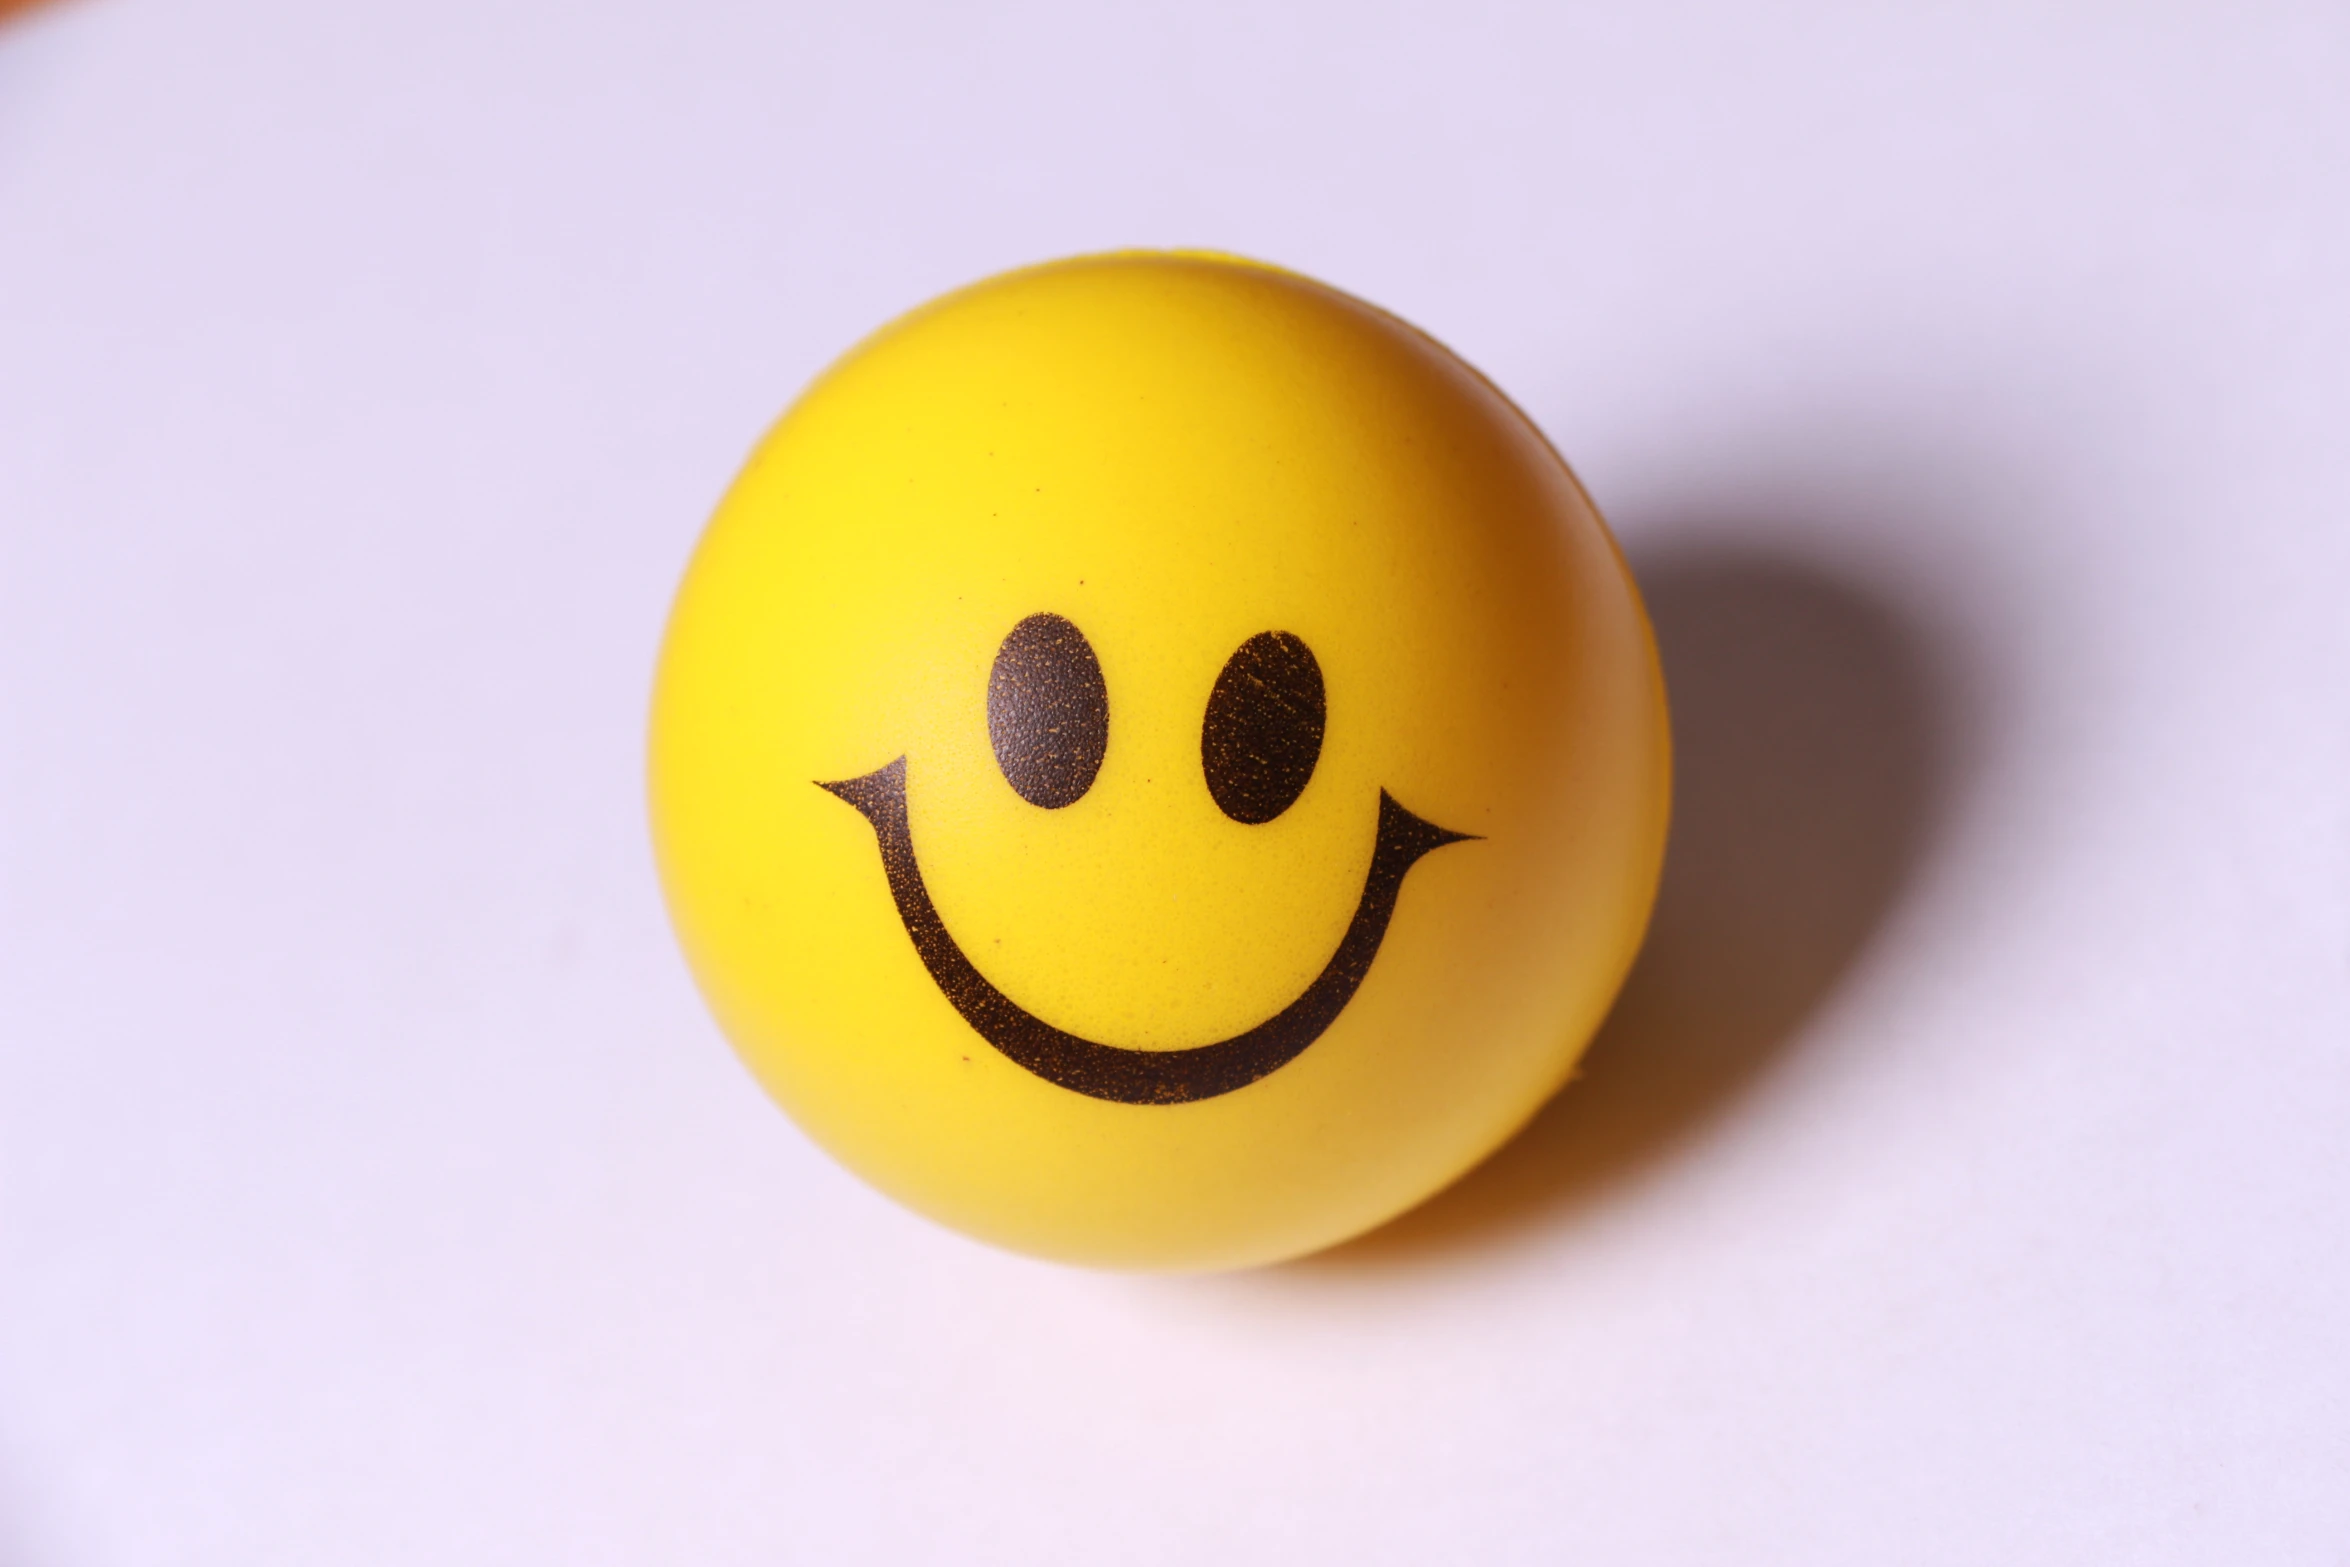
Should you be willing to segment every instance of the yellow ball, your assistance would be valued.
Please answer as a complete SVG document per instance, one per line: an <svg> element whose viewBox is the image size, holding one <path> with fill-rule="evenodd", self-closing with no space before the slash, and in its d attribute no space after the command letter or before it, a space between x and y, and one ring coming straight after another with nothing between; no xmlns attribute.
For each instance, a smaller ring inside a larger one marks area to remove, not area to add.
<svg viewBox="0 0 2350 1567"><path fill-rule="evenodd" d="M988 1241L1055 1259L1114 1267L1203 1270L1266 1263L1341 1241L1424 1199L1500 1144L1563 1082L1630 965L1654 895L1666 830L1669 760L1663 689L1638 592L1594 507L1530 421L1441 345L1375 308L1300 276L1219 256L1121 253L1016 271L944 297L885 328L829 369L770 432L711 521L680 589L659 664L650 740L651 814L662 879L682 945L711 1008L755 1075L806 1131L850 1168L916 1210Z"/></svg>

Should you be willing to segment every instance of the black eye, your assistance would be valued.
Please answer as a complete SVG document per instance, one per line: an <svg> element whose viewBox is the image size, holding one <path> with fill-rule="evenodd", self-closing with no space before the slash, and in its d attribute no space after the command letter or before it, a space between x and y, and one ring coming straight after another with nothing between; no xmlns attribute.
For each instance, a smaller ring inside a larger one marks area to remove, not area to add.
<svg viewBox="0 0 2350 1567"><path fill-rule="evenodd" d="M1101 767L1106 750L1108 722L1106 685L1098 662L1083 634L1067 618L1039 613L1022 620L1005 638L992 667L987 698L990 738L1000 767L1014 790L1031 804L1050 809L1070 805L1087 792Z"/></svg>
<svg viewBox="0 0 2350 1567"><path fill-rule="evenodd" d="M1294 803L1313 774L1323 737L1326 714L1324 685L1317 661L1303 640L1287 632L1263 632L1250 638L1229 658L1212 689L1202 730L1202 762L1211 796L1228 817L1246 824L1268 823Z"/></svg>

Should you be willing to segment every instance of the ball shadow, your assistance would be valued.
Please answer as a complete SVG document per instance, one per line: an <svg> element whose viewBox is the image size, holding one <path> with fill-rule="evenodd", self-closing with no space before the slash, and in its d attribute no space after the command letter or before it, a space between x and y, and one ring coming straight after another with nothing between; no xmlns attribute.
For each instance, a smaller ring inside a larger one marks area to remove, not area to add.
<svg viewBox="0 0 2350 1567"><path fill-rule="evenodd" d="M1444 1254L1496 1242L1594 1199L1701 1130L1788 1052L1890 915L1929 845L1947 788L1947 698L1920 635L1885 597L1802 556L1744 548L1678 551L1635 561L1665 666L1676 751L1674 821L1654 922L1639 960L1573 1081L1516 1138L1459 1183L1377 1231L1292 1267L1325 1273L1416 1266Z"/></svg>

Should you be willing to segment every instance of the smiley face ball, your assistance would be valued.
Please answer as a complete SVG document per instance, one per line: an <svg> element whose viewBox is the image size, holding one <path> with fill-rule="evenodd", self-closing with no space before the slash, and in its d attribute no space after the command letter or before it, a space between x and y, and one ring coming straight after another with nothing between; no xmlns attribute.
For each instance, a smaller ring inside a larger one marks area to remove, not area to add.
<svg viewBox="0 0 2350 1567"><path fill-rule="evenodd" d="M1669 759L1663 689L1639 595L1600 517L1536 428L1466 364L1399 320L1305 277L1221 257L1138 253L1067 261L983 281L895 321L830 368L768 434L710 522L679 590L657 670L648 767L658 868L684 953L722 1029L772 1097L840 1162L912 1208L989 1242L1062 1261L1146 1270L1234 1268L1303 1254L1368 1229L1437 1191L1506 1139L1565 1080L1629 967L1655 894L1666 827Z"/></svg>

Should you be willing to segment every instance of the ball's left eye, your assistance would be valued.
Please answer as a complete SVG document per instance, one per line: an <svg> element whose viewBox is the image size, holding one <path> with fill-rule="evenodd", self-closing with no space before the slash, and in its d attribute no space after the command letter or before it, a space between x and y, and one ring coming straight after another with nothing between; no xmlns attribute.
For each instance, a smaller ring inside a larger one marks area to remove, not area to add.
<svg viewBox="0 0 2350 1567"><path fill-rule="evenodd" d="M1317 660L1305 642L1292 633L1267 631L1248 638L1228 660L1213 687L1202 728L1202 764L1209 790L1218 807L1232 820L1253 825L1269 822L1286 811L1306 787L1317 763L1327 717L1324 684Z"/></svg>
<svg viewBox="0 0 2350 1567"><path fill-rule="evenodd" d="M1106 685L1097 659L1085 637L1070 620L1042 612L1023 619L1004 639L991 670L987 701L990 736L998 763L1011 787L1031 804L1053 810L1072 804L1088 791L1106 755L1108 712Z"/></svg>

